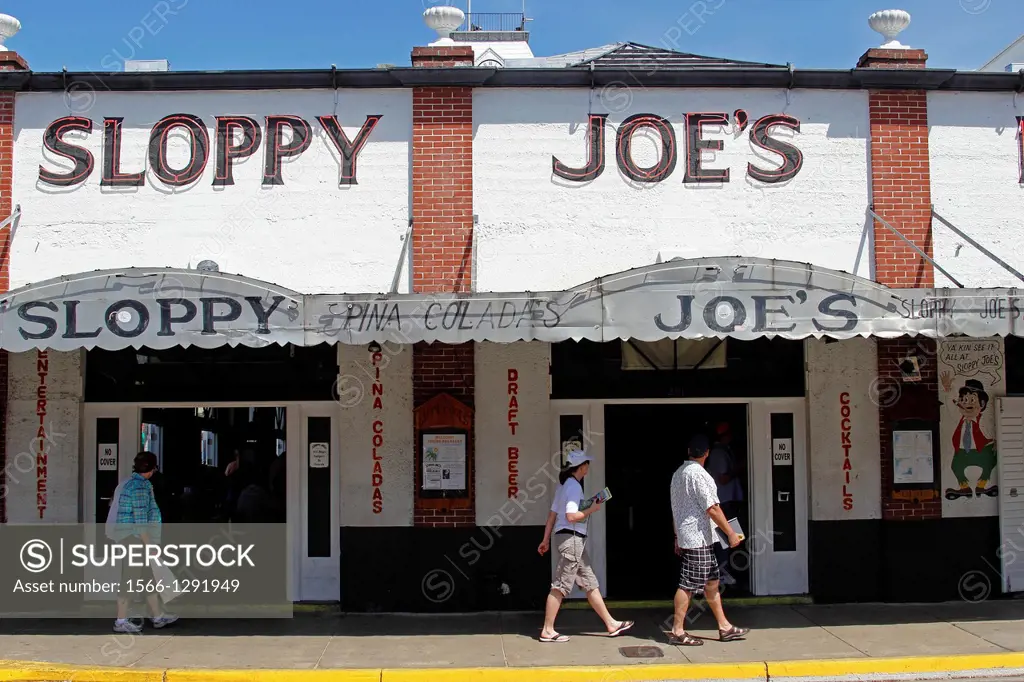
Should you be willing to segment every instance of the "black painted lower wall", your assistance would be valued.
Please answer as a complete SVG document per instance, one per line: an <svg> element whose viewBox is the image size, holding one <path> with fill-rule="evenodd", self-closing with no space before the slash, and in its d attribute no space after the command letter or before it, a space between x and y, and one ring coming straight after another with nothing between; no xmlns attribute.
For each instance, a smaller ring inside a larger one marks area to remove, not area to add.
<svg viewBox="0 0 1024 682"><path fill-rule="evenodd" d="M542 610L551 578L551 556L536 553L544 529L537 526L523 527L449 529L403 528L341 528L341 605L344 610L356 612L466 612L492 610ZM809 559L810 595L817 603L981 601L1000 597L998 518L988 518L917 521L888 521L874 520L811 522L809 530Z"/></svg>
<svg viewBox="0 0 1024 682"><path fill-rule="evenodd" d="M810 595L819 603L862 602L875 601L895 603L955 601L979 601L1001 597L998 550L1000 542L998 517L909 521L890 521L874 520L811 522L809 537Z"/></svg>
<svg viewBox="0 0 1024 682"><path fill-rule="evenodd" d="M541 610L551 582L551 555L539 556L537 548L543 536L543 526L482 527L461 529L404 527L374 528L341 528L341 605L344 610L362 612L464 612L494 610ZM508 585L508 594L502 594L502 584Z"/></svg>

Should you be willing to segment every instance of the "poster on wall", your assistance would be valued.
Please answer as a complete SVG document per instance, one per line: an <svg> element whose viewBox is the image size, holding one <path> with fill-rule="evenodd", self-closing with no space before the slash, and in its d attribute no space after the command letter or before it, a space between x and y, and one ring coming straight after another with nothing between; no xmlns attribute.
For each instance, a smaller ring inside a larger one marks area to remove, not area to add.
<svg viewBox="0 0 1024 682"><path fill-rule="evenodd" d="M998 514L997 447L995 432L994 398L1005 394L1004 353L1002 338L980 340L943 340L938 345L939 354L938 363L941 410L943 516L952 517L994 516Z"/></svg>
<svg viewBox="0 0 1024 682"><path fill-rule="evenodd" d="M466 434L424 434L422 438L423 446L423 473L422 486L424 490L466 490Z"/></svg>
<svg viewBox="0 0 1024 682"><path fill-rule="evenodd" d="M934 468L932 432L923 430L904 430L893 432L893 485L896 486L934 484Z"/></svg>

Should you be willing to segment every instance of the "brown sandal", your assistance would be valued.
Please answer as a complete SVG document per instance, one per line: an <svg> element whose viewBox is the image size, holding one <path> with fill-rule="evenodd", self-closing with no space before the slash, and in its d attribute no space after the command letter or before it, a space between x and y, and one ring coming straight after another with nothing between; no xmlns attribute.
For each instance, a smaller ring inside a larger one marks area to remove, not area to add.
<svg viewBox="0 0 1024 682"><path fill-rule="evenodd" d="M744 638L750 631L749 628L742 628L734 626L727 630L719 630L720 637L720 641L725 642Z"/></svg>
<svg viewBox="0 0 1024 682"><path fill-rule="evenodd" d="M692 636L688 634L684 634L682 638L670 633L669 638L669 644L675 646L703 646L703 640Z"/></svg>

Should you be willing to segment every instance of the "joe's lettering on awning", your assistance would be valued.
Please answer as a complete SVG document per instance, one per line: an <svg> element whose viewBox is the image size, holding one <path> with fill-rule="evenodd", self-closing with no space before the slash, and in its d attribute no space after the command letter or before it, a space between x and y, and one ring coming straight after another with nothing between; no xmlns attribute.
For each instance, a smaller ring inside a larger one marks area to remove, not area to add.
<svg viewBox="0 0 1024 682"><path fill-rule="evenodd" d="M797 324L783 324L786 319L801 319L802 315L794 315L794 311L807 301L807 292L800 290L791 295L750 295L746 303L737 296L729 295L716 296L705 303L700 313L706 327L713 332L730 333L744 327L750 314L747 308L753 308L754 325L751 330L756 333L782 333L794 330ZM852 307L856 307L856 299L850 294L833 294L820 300L816 307L816 313L827 318L811 317L811 322L818 332L849 332L855 328L859 319L857 313L849 309L837 308L836 304L845 303ZM670 317L659 312L654 318L654 324L663 332L683 332L691 327L693 320L694 295L678 295L678 322L673 324L665 319ZM845 320L841 323L826 324L826 322L835 322L837 318Z"/></svg>

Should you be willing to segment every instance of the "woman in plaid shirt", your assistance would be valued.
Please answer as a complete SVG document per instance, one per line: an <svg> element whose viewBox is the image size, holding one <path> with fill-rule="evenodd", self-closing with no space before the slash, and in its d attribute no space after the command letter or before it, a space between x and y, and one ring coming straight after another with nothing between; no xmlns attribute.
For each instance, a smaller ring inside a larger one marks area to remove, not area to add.
<svg viewBox="0 0 1024 682"><path fill-rule="evenodd" d="M117 501L116 523L110 534L111 539L124 544L159 544L162 516L156 503L150 479L157 468L157 459L155 454L145 451L135 457L132 476L121 484ZM133 566L126 560L122 567L122 589L117 601L117 618L114 625L114 632L133 633L141 632L141 626L128 620L127 615L130 595L140 591L138 587L129 592L129 584L144 581L152 577L152 569L144 566ZM147 596L154 627L161 628L176 621L177 617L162 612L157 592L150 592Z"/></svg>

